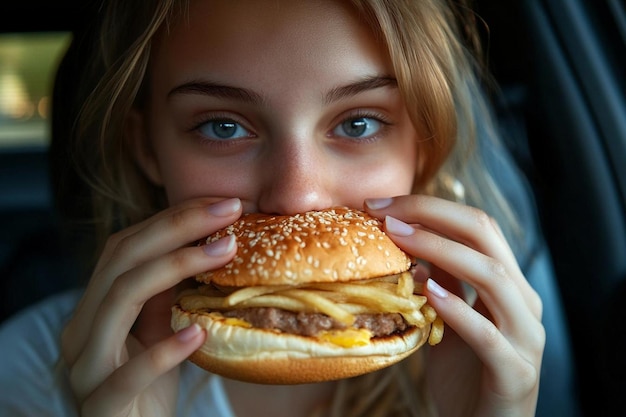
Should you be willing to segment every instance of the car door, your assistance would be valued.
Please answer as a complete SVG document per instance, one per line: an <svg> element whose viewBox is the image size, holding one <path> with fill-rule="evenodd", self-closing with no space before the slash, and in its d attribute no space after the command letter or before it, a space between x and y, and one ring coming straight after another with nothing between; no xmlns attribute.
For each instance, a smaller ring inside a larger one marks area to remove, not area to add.
<svg viewBox="0 0 626 417"><path fill-rule="evenodd" d="M521 133L513 137L509 145L533 186L545 236L551 252L570 330L578 375L578 390L585 415L623 415L626 366L622 353L626 350L624 325L626 298L626 7L622 0L522 0L509 2L478 1L478 11L488 27L486 32L489 63L503 91L505 123L513 123Z"/></svg>

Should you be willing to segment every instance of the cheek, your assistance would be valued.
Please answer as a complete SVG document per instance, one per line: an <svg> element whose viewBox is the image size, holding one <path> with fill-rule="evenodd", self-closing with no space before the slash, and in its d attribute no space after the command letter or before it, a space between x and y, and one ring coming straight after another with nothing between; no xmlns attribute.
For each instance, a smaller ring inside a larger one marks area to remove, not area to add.
<svg viewBox="0 0 626 417"><path fill-rule="evenodd" d="M417 166L415 141L411 142L407 141L406 146L392 149L381 153L367 163L362 163L349 167L345 167L340 176L343 196L350 196L349 201L351 205L360 205L365 198L387 197L411 194L412 192Z"/></svg>
<svg viewBox="0 0 626 417"><path fill-rule="evenodd" d="M189 199L203 197L239 197L245 194L251 185L252 167L245 168L240 166L236 167L232 164L227 164L194 155L172 153L163 161L162 170L163 184L169 204L173 205Z"/></svg>
<svg viewBox="0 0 626 417"><path fill-rule="evenodd" d="M418 167L417 158L417 133L412 129L407 128L401 135L401 138L396 146L390 148L388 153L381 155L378 170L376 176L373 180L378 182L384 190L388 190L386 195L404 195L412 192Z"/></svg>
<svg viewBox="0 0 626 417"><path fill-rule="evenodd" d="M360 183L360 189L369 195L365 197L385 197L409 194L412 189L415 173L415 160L410 160L393 159L394 163L382 163L363 171L356 181Z"/></svg>
<svg viewBox="0 0 626 417"><path fill-rule="evenodd" d="M421 139L419 134L414 127L405 108L398 110L399 117L392 135L386 139L376 153L375 162L369 169L362 170L364 178L367 178L367 183L371 184L372 193L369 197L386 197L412 194L416 177L419 173L418 154L418 144Z"/></svg>

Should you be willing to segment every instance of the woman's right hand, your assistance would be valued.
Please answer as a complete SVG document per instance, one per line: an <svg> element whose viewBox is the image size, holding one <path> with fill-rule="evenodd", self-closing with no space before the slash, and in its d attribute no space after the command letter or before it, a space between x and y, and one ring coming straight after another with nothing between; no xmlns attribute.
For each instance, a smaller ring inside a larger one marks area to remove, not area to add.
<svg viewBox="0 0 626 417"><path fill-rule="evenodd" d="M203 344L206 335L196 324L173 335L169 325L170 309L175 297L175 287L189 277L225 265L234 255L237 248L233 237L227 237L204 247L196 247L192 243L234 222L241 214L242 209L240 199L220 200L196 199L167 209L142 222L114 234L108 240L82 298L62 335L62 354L69 371L70 383L81 414L90 416L171 416L175 414L179 364Z"/></svg>

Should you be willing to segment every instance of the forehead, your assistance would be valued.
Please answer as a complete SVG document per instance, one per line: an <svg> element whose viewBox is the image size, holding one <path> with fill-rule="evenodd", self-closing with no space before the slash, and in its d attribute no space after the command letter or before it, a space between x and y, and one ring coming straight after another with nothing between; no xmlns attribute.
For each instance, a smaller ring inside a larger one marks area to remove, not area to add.
<svg viewBox="0 0 626 417"><path fill-rule="evenodd" d="M256 83L262 78L273 83L283 80L285 74L311 75L317 70L317 76L324 76L324 69L331 69L326 76L336 81L337 73L390 73L386 51L376 39L371 29L347 2L336 0L191 0L187 14L178 17L170 26L162 29L153 48L152 67L157 69L166 81L199 78L208 70L215 78L256 75Z"/></svg>

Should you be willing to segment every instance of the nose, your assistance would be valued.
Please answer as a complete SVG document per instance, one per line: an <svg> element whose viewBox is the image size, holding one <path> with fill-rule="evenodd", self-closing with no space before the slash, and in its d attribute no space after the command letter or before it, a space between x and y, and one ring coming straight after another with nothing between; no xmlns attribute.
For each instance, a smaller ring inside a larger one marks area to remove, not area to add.
<svg viewBox="0 0 626 417"><path fill-rule="evenodd" d="M265 213L287 215L328 208L333 204L332 191L334 180L332 172L323 154L323 150L317 149L314 144L302 143L275 147L268 158L268 165L263 175L262 188L258 203L260 211Z"/></svg>

